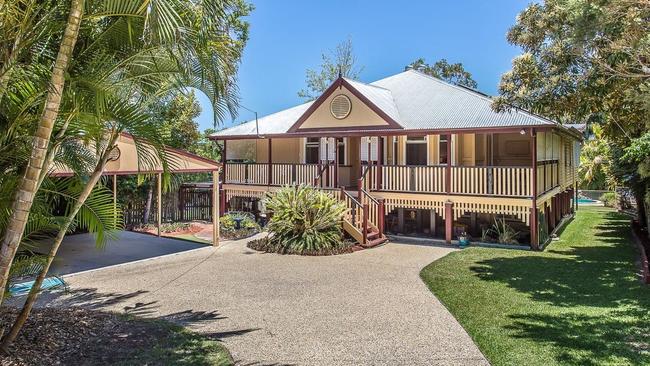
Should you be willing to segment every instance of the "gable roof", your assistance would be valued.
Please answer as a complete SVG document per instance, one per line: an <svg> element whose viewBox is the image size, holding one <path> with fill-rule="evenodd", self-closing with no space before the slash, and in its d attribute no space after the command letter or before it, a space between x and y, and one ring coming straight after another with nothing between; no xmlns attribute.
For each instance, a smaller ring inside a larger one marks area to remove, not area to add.
<svg viewBox="0 0 650 366"><path fill-rule="evenodd" d="M401 129L402 127L395 120L397 108L395 106L389 90L372 86L358 82L354 82L354 86L347 78L340 77L326 89L290 127L287 132L297 132L302 126L321 106L325 101L337 91L344 88L361 101L360 102L368 107L381 119L387 124L374 127L367 126L363 128L381 128L379 129L394 128ZM350 128L355 128L353 122ZM350 121L354 121L351 117Z"/></svg>
<svg viewBox="0 0 650 366"><path fill-rule="evenodd" d="M496 112L492 110L490 97L477 91L461 86L453 85L415 70L408 70L368 84L344 78L340 78L331 85L328 91L342 82L356 91L369 103L373 105L386 116L395 122L393 129L397 131L414 130L437 130L536 127L549 127L562 126L557 123L517 108L507 112ZM258 119L259 135L270 134L289 134L296 132L295 126L315 105L327 92L327 90L319 99L263 117ZM257 133L255 120L219 131L212 135L213 138L233 136L249 136L255 137Z"/></svg>

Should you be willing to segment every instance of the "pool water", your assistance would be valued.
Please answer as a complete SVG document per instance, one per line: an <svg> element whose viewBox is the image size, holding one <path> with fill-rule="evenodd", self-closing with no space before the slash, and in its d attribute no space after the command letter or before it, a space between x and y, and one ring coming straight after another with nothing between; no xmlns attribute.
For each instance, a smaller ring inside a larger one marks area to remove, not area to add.
<svg viewBox="0 0 650 366"><path fill-rule="evenodd" d="M599 201L587 198L578 198L577 202L580 204L599 203Z"/></svg>

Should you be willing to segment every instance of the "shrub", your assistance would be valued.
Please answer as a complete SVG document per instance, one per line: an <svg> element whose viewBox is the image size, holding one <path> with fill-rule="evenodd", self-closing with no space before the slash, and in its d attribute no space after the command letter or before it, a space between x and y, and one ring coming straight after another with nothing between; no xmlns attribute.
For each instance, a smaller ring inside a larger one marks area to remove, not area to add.
<svg viewBox="0 0 650 366"><path fill-rule="evenodd" d="M274 193L268 195L265 199L265 204L272 216L267 227L270 233L269 239L269 248L273 248L274 252L286 254L290 253L301 254L323 252L330 252L347 245L343 240L341 225L346 208L344 204L331 195L320 190L303 185L295 187L284 187Z"/></svg>
<svg viewBox="0 0 650 366"><path fill-rule="evenodd" d="M605 206L610 207L615 207L617 202L617 198L615 192L606 192L600 196L599 200L602 201Z"/></svg>
<svg viewBox="0 0 650 366"><path fill-rule="evenodd" d="M499 219L495 219L495 221L491 228L482 230L482 241L486 242L490 242L495 241L501 244L510 244L514 245L519 244L517 240L519 233L506 223L505 218Z"/></svg>
<svg viewBox="0 0 650 366"><path fill-rule="evenodd" d="M247 212L235 211L231 211L220 218L220 233L222 238L229 239L239 239L251 236L259 232L261 227L256 223L253 215ZM239 220L239 227L238 229L237 222Z"/></svg>

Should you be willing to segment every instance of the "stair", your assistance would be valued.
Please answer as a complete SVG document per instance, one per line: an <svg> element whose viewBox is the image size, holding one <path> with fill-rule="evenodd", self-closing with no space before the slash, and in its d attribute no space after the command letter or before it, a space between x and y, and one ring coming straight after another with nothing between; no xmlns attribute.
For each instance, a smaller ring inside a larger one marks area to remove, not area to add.
<svg viewBox="0 0 650 366"><path fill-rule="evenodd" d="M367 241L365 244L361 244L362 247L367 248L371 248L380 245L384 243L388 240L384 235L380 234L378 230L377 229L373 227L369 227L367 233Z"/></svg>

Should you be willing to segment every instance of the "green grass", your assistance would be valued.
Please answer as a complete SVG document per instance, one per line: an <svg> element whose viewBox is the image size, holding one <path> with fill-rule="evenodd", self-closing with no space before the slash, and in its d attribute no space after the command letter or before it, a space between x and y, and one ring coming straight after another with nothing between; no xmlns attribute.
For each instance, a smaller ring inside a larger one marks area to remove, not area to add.
<svg viewBox="0 0 650 366"><path fill-rule="evenodd" d="M234 363L227 349L216 340L211 339L203 335L192 332L180 326L172 324L168 322L159 320L148 320L140 319L137 321L146 322L150 322L152 326L156 331L154 336L158 338L154 347L135 350L128 361L119 363L121 365L183 365L230 366Z"/></svg>
<svg viewBox="0 0 650 366"><path fill-rule="evenodd" d="M429 265L422 270L421 277L433 293L441 300L464 327L493 365L650 365L650 286L643 285L637 278L638 269L635 264L637 253L630 237L629 218L610 209L602 208L583 208L566 228L558 241L554 242L543 252L536 252L483 248L471 248L451 254Z"/></svg>

